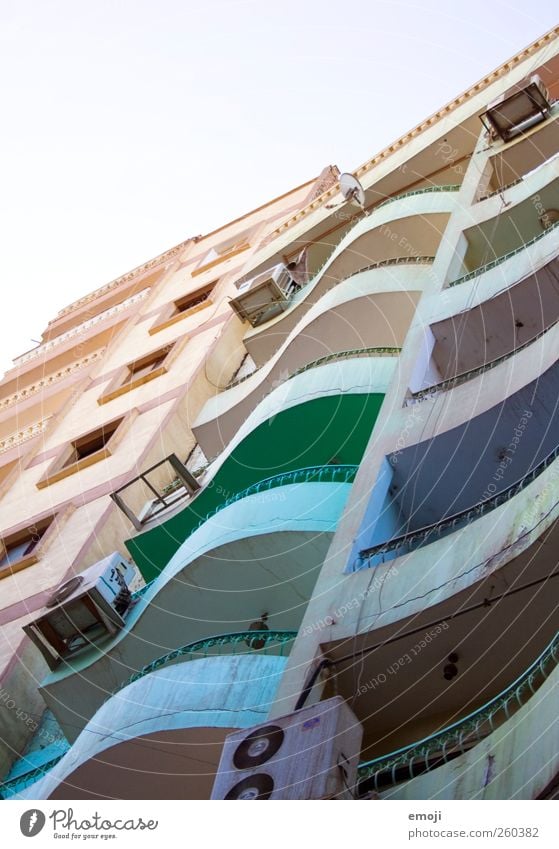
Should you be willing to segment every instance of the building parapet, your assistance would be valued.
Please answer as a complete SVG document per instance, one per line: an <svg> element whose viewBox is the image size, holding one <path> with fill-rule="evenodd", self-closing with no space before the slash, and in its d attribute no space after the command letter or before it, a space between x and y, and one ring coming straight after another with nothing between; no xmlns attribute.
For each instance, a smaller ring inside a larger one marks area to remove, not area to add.
<svg viewBox="0 0 559 849"><path fill-rule="evenodd" d="M4 439L0 440L0 454L5 452L27 441L44 432L54 416L50 415L37 422L10 435Z"/></svg>
<svg viewBox="0 0 559 849"><path fill-rule="evenodd" d="M106 320L114 315L124 311L129 307L143 300L152 289L148 286L147 288L131 296L120 303L77 325L70 330L39 346L25 353L13 360L15 366L21 365L46 353L70 339L83 333L95 325Z"/></svg>
<svg viewBox="0 0 559 849"><path fill-rule="evenodd" d="M106 348L101 348L61 369L35 382L0 400L0 410L6 409L25 400L29 397L45 389L84 368L100 360Z"/></svg>

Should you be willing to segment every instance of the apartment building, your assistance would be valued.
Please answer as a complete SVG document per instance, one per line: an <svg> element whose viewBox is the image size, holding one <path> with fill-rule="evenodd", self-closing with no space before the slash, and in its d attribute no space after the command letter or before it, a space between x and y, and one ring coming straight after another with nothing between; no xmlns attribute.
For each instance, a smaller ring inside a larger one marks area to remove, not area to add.
<svg viewBox="0 0 559 849"><path fill-rule="evenodd" d="M44 588L116 551L130 556L138 575L122 626L71 651L65 644L33 691L60 728L58 749L19 758L3 785L4 796L43 798L210 798L226 735L247 727L277 728L286 718L337 695L351 709L363 737L349 791L356 798L553 798L559 777L559 733L555 708L558 636L556 539L559 510L557 403L559 287L559 28L547 33L353 172L357 189L342 193L335 169L279 200L253 215L262 228L257 239L248 236L252 217L182 247L98 363L80 374L79 398L59 384L56 420L31 440L25 466L7 470L5 499L14 535L27 505L25 527L41 526L53 488L59 486L61 531L45 549L45 560L65 536L80 552ZM273 768L268 774L261 754L231 770L232 798L274 798ZM89 428L111 427L104 463L88 465L80 450L100 437ZM180 461L149 497L142 474L171 454ZM183 279L197 300L192 317L176 318ZM37 619L45 594L27 614L14 619L8 642ZM22 644L19 663L45 663L36 641ZM127 298L139 298L153 267L128 280ZM24 598L39 595L33 575L35 567L8 576L17 595L18 575L30 577ZM194 338L196 373L184 386L183 369ZM104 464L111 471L104 491L88 489ZM309 760L291 755L302 782ZM97 521L86 546L77 528ZM204 298L216 303L206 325Z"/></svg>

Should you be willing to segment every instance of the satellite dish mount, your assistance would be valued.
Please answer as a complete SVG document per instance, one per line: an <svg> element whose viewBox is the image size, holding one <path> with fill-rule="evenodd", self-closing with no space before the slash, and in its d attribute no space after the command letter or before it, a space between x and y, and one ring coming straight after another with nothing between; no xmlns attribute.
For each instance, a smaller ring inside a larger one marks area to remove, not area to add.
<svg viewBox="0 0 559 849"><path fill-rule="evenodd" d="M343 203L350 203L360 208L366 217L368 214L365 208L365 192L362 185L359 180L350 173L342 173L339 178L339 189L344 199ZM328 209L335 208L344 204L333 204L326 207Z"/></svg>

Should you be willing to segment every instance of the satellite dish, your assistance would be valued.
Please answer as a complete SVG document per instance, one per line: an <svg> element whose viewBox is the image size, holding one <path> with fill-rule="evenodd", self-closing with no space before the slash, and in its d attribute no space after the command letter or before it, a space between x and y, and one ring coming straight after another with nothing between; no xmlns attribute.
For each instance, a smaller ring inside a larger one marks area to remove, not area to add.
<svg viewBox="0 0 559 849"><path fill-rule="evenodd" d="M363 187L358 179L354 177L351 173L344 173L340 175L339 182L339 187L343 196L346 201L354 203L359 206L364 210L365 199L365 195Z"/></svg>
<svg viewBox="0 0 559 849"><path fill-rule="evenodd" d="M339 178L339 188L345 202L348 202L360 207L364 214L368 214L365 209L365 192L362 185L359 180L350 173L342 173ZM342 204L333 204L325 208L331 209Z"/></svg>

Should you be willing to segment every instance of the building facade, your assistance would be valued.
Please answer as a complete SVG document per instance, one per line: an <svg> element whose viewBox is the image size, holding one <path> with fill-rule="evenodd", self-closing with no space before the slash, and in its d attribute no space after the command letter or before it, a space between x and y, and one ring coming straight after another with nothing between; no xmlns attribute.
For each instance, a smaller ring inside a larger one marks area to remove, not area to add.
<svg viewBox="0 0 559 849"><path fill-rule="evenodd" d="M194 239L58 314L38 349L17 360L2 386L12 391L3 488L5 681L2 738L9 741L3 795L30 798L209 798L226 734L265 723L337 694L344 698L364 730L354 795L388 798L552 798L559 775L559 728L554 711L558 639L555 539L559 509L557 404L559 287L559 29L545 35L355 171L364 193L358 204L340 194L336 168L325 169L317 179L207 237ZM73 651L66 646L49 671L36 643L21 639L21 627L34 621L54 586L116 550L130 557L138 571L123 626ZM46 708L59 734L50 747L38 745L14 718L17 708L34 716ZM169 470L163 461L171 454L181 462ZM155 465L151 493L144 478Z"/></svg>

